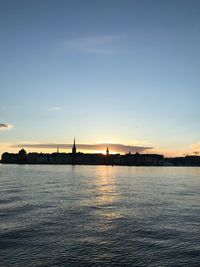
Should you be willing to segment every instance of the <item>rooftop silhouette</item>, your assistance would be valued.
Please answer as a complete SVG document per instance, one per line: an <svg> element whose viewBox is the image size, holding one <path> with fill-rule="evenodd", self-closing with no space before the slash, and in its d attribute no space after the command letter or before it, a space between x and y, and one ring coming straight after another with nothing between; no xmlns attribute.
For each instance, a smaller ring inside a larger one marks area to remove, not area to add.
<svg viewBox="0 0 200 267"><path fill-rule="evenodd" d="M132 154L131 152L124 154L114 154L110 153L109 147L105 148L105 154L99 153L87 153L77 152L76 141L74 137L71 153L60 153L58 147L56 152L52 153L38 153L34 152L28 153L22 148L18 153L11 153L5 152L2 156L1 163L8 164L59 164L88 165L111 165L134 166L200 166L200 156L196 155L191 156L187 155L183 157L166 158L162 155L158 154L141 154L137 152Z"/></svg>

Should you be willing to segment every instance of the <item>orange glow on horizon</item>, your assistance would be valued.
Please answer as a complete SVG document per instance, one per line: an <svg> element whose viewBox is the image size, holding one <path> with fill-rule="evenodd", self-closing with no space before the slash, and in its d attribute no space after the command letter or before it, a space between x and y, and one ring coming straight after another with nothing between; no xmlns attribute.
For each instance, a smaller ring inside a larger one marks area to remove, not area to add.
<svg viewBox="0 0 200 267"><path fill-rule="evenodd" d="M26 153L33 153L31 152L42 153L52 153L57 152L57 148L32 148L30 147L26 148L26 146L23 147L23 143L21 148L17 147L14 147L15 144L7 143L0 143L0 157L5 152L14 153L18 153L19 150L23 148L28 152ZM190 148L186 149L175 150L163 149L157 150L151 149L153 150L148 150L141 152L144 154L160 154L165 156L166 157L182 157L186 155L194 155L194 149ZM90 150L79 149L78 144L77 145L77 152L86 153L100 153L105 155L106 153L106 145L103 149L95 150L90 149ZM111 150L109 147L109 143L108 146L110 154L120 154L122 155L128 153L128 151L126 152ZM62 148L62 146L59 147L59 152L62 153L71 153L71 149Z"/></svg>

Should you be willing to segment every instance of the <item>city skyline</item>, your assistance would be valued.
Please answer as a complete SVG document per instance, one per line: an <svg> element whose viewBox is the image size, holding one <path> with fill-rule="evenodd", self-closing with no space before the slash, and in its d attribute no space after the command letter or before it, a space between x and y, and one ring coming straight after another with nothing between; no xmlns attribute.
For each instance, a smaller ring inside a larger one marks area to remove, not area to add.
<svg viewBox="0 0 200 267"><path fill-rule="evenodd" d="M109 145L103 144L99 145L84 144L80 144L79 147L89 152L94 149L96 153L84 153L80 150L78 150L76 142L74 137L73 144L62 144L63 148L69 149L71 146L71 151L68 153L61 151L59 145L53 153L48 153L28 152L23 148L18 151L18 153L10 153L6 152L2 154L1 161L0 159L1 164L34 164L63 165L96 165L125 166L166 166L170 167L175 166L194 167L200 166L200 159L199 152L194 152L194 155L185 155L181 157L166 157L162 155L154 153L141 153L148 149L153 149L150 147L138 147L124 146L117 144L110 144L111 149L117 150L121 149L125 149L125 153L121 154L113 151L111 153ZM44 145L38 145L38 144L34 147L41 148L45 148ZM50 144L48 145L55 149L55 145ZM105 149L105 145L107 146L105 151L96 149Z"/></svg>
<svg viewBox="0 0 200 267"><path fill-rule="evenodd" d="M176 156L200 151L199 99L200 95L199 84L200 55L199 51L200 41L200 2L196 0L142 1L89 1L37 1L10 0L0 2L0 31L1 35L0 54L0 91L1 95L0 116L0 154L6 151L17 152L20 146L30 151L53 151L52 145L68 151L67 145L70 145L74 135L83 147L83 151L101 151L98 146L114 144L113 152L127 153L128 147L136 147L145 153L149 151L166 155Z"/></svg>
<svg viewBox="0 0 200 267"><path fill-rule="evenodd" d="M124 153L122 154L131 153L139 153L151 151L153 147L138 146L128 145L113 143L106 143L90 144L92 143L84 144L75 142L75 137L73 143L67 144L57 144L53 143L45 144L24 144L26 143L16 145L12 147L19 149L45 149L43 150L49 149L54 151L65 151L70 152L73 147L75 147L76 152L83 152L81 151L88 152L93 152L106 154L107 149L109 149L111 153Z"/></svg>

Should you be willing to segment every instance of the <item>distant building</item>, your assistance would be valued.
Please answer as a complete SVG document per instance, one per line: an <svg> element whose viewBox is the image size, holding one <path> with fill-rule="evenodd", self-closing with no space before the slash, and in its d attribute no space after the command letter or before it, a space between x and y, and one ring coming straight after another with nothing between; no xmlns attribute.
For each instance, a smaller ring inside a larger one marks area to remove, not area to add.
<svg viewBox="0 0 200 267"><path fill-rule="evenodd" d="M76 150L75 137L74 139L74 143L72 149L72 154L75 155L76 154Z"/></svg>
<svg viewBox="0 0 200 267"><path fill-rule="evenodd" d="M18 154L18 163L25 164L27 161L27 154L25 150L23 149L21 149Z"/></svg>
<svg viewBox="0 0 200 267"><path fill-rule="evenodd" d="M137 166L200 166L200 156L196 155L194 156L190 156L171 158L166 158L162 155L156 154L141 154L137 153L133 154L129 152L129 153L123 155L117 154L110 154L108 146L106 149L106 154L96 153L85 153L77 152L75 137L72 146L72 153L60 153L58 147L56 152L50 154L48 153L27 153L23 148L17 153L10 153L6 152L2 154L1 163L10 164L58 164L89 165L106 165Z"/></svg>
<svg viewBox="0 0 200 267"><path fill-rule="evenodd" d="M107 157L109 154L109 148L107 146L106 153Z"/></svg>

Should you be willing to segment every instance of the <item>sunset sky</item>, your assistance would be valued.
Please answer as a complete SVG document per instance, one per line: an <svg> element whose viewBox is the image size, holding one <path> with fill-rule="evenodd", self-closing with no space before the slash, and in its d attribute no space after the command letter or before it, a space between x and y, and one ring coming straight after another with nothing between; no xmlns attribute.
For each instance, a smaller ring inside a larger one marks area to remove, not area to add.
<svg viewBox="0 0 200 267"><path fill-rule="evenodd" d="M88 151L102 151L107 144L112 143L111 152L141 151L151 153L163 153L167 155L181 155L200 150L200 11L200 0L194 0L58 0L0 0L0 150L0 154L6 150L16 152L23 146L28 151L54 151L58 143L63 152L68 150L75 136L82 152L84 145L93 145L84 148ZM102 147L96 146L103 143Z"/></svg>

